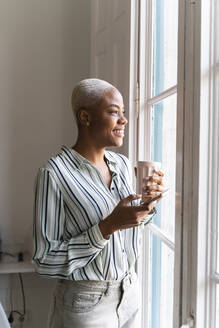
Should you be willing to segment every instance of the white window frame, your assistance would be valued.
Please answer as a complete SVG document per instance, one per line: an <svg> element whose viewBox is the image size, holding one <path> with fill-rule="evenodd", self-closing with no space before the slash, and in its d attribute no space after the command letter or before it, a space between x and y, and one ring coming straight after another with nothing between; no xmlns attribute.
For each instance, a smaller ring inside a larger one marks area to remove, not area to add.
<svg viewBox="0 0 219 328"><path fill-rule="evenodd" d="M214 158L213 151L218 151L218 146L214 139L218 140L218 134L213 137L212 132L218 130L218 114L214 107L213 91L215 87L213 83L214 76L214 33L215 23L214 8L215 0L190 1L181 2L184 22L186 27L184 38L184 82L182 78L181 92L183 96L184 118L184 147L183 174L184 180L183 184L182 249L182 283L181 287L182 293L181 297L182 305L182 323L186 325L188 318L194 318L193 326L198 328L215 327L215 288L218 281L215 273L216 263L216 245L215 230L218 208L218 199L213 193L219 189L215 184L218 180L218 159Z"/></svg>
<svg viewBox="0 0 219 328"><path fill-rule="evenodd" d="M201 328L208 327L216 328L215 316L216 306L216 287L219 282L218 275L216 272L217 254L217 236L218 205L219 171L218 173L219 162L218 153L219 149L218 142L219 135L218 131L219 127L218 96L216 100L216 95L215 74L218 69L216 65L215 50L215 44L218 39L218 32L216 29L217 14L215 9L217 0L202 0L197 9L201 24L200 49L201 56L200 63L200 88L199 92L200 106L199 149L199 203L197 241L197 266L196 283L197 289L195 302L196 300L196 326Z"/></svg>
<svg viewBox="0 0 219 328"><path fill-rule="evenodd" d="M213 94L216 88L213 81L214 75L214 48L215 24L214 7L217 0L179 0L178 69L178 86L177 123L178 127L177 150L178 154L176 173L178 177L176 188L176 198L178 205L176 209L175 255L176 261L175 271L174 320L174 328L185 327L192 327L203 328L215 326L215 300L216 286L219 282L219 275L215 273L217 252L216 251L216 231L218 215L218 206L219 158L213 155L219 153L218 137L219 125L219 114L215 109ZM138 160L149 158L151 141L150 112L144 109L148 90L146 78L150 81L150 77L147 73L147 67L150 67L151 60L150 56L140 53L139 58L139 68L138 83L140 87L139 100L137 111L139 119L138 134L142 134L138 144ZM149 1L140 1L141 20L139 34L141 39L142 49L152 43L147 39L146 26L146 20L151 26L150 17L145 14L151 10ZM143 242L143 268L146 264L145 255L148 251L148 240L147 235ZM143 318L142 327L146 327L147 318ZM147 277L143 289L148 290ZM143 298L143 308L147 306ZM145 121L149 122L145 129ZM175 92L171 88L168 92ZM216 194L211 192L217 190Z"/></svg>
<svg viewBox="0 0 219 328"><path fill-rule="evenodd" d="M154 97L150 100L151 90L151 73L150 69L152 60L151 55L152 51L151 50L152 42L151 37L152 17L151 13L152 9L152 5L151 1L139 1L139 39L142 47L138 46L139 52L139 67L138 76L139 94L138 117L138 160L150 159L151 153L151 146L152 142L151 137L151 112L149 109L153 104L177 92L177 86L174 86ZM145 232L143 240L142 254L139 269L140 278L142 282L142 309L149 307L145 295L149 295L149 274L142 268L146 268L148 263L149 245L149 237L150 231L160 238L160 240L170 248L175 251L175 258L177 258L177 262L175 266L174 307L175 305L174 316L174 327L179 327L180 321L180 275L181 265L180 261L181 245L181 217L182 183L178 183L176 186L178 207L177 209L176 230L175 235L178 242L176 246L166 236L162 231L153 224L149 224ZM142 327L147 327L148 319L148 314L146 310L142 317ZM182 176L182 163L179 156L177 171L178 176ZM178 140L178 146L182 150L182 140L181 136ZM180 135L182 135L182 131L180 131Z"/></svg>

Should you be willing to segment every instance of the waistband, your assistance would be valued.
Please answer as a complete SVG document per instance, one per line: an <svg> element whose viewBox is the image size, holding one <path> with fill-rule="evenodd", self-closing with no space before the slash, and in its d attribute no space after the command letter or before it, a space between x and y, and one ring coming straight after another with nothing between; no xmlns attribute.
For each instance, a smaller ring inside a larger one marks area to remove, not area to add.
<svg viewBox="0 0 219 328"><path fill-rule="evenodd" d="M93 291L105 292L111 290L122 290L126 289L137 281L137 277L136 273L133 271L128 273L127 273L124 278L120 281L113 280L111 281L104 281L84 280L80 280L74 281L70 280L62 279L58 281L58 285L61 286L74 289L81 289Z"/></svg>

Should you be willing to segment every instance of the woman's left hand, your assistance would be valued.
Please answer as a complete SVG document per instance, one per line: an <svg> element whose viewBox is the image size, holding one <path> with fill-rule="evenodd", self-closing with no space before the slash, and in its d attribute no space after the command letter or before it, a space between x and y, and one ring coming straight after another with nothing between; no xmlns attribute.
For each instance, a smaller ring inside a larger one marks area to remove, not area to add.
<svg viewBox="0 0 219 328"><path fill-rule="evenodd" d="M163 182L164 173L161 171L154 171L152 176L147 177L143 179L142 202L143 201L147 201L150 199L159 195L161 195L160 199L158 199L157 203L162 197L161 193L166 189Z"/></svg>

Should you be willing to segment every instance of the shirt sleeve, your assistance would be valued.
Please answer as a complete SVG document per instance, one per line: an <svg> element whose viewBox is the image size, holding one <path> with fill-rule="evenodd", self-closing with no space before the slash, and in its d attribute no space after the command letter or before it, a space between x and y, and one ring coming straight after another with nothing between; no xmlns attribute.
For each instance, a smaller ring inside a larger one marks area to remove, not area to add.
<svg viewBox="0 0 219 328"><path fill-rule="evenodd" d="M84 232L67 240L63 238L65 223L65 210L63 196L58 186L49 170L45 169L40 169L36 180L34 212L34 254L33 258L36 267L36 271L41 274L59 277L67 277L76 269L86 266L90 262L100 253L108 241L107 239L104 239L97 224L93 226Z"/></svg>

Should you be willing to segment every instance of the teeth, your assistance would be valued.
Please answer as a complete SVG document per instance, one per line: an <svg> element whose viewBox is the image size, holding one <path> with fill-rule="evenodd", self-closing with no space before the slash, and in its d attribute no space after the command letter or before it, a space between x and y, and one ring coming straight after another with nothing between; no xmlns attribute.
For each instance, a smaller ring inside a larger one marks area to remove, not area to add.
<svg viewBox="0 0 219 328"><path fill-rule="evenodd" d="M114 132L116 136L121 137L125 136L124 135L124 130L122 129L116 129L112 131Z"/></svg>

